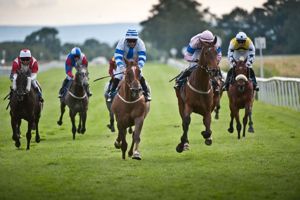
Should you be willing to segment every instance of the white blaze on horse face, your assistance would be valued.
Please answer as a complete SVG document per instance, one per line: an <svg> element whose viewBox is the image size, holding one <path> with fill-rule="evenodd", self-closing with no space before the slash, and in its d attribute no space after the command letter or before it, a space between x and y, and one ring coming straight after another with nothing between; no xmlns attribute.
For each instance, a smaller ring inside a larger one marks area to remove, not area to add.
<svg viewBox="0 0 300 200"><path fill-rule="evenodd" d="M29 93L31 86L31 78L29 77L27 77L27 84L26 89Z"/></svg>

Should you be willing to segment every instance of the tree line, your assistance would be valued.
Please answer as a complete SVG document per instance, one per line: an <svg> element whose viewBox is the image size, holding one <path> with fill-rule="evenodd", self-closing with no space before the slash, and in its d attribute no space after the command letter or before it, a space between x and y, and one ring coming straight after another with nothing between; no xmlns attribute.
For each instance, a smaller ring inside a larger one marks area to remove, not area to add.
<svg viewBox="0 0 300 200"><path fill-rule="evenodd" d="M252 39L259 36L265 37L267 44L266 54L300 54L300 42L299 38L300 26L300 16L298 12L300 9L300 0L267 0L261 8L255 8L250 12L238 7L234 8L230 13L222 15L220 18L210 12L209 8L202 8L202 5L195 0L159 0L158 4L154 5L150 11L150 17L139 24L142 26L141 37L145 42L147 49L147 57L149 60L154 59L159 59L162 55L167 56L172 48L177 49L177 52L181 52L181 49L188 44L191 37L206 29L210 30L221 38L223 42L222 46L223 54L226 55L230 39L234 37L237 32L244 31ZM15 58L19 50L25 47L30 48L34 56L41 60L48 60L59 59L60 55L66 55L75 46L79 46L90 60L98 56L103 56L109 59L113 54L115 46L111 47L108 44L99 42L95 39L88 39L82 44L77 44L69 43L61 44L60 40L57 36L59 32L54 28L45 27L28 35L23 42L4 42L0 43L0 49L6 49L6 60L10 61ZM183 57L178 53L178 57Z"/></svg>

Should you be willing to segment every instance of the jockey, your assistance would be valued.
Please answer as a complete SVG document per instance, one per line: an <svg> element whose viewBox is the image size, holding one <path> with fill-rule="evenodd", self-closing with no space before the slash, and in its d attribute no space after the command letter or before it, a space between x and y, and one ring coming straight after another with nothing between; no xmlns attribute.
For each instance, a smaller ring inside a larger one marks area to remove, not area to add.
<svg viewBox="0 0 300 200"><path fill-rule="evenodd" d="M192 37L190 41L184 56L184 59L190 63L188 68L181 72L177 77L175 81L176 81L174 88L178 89L185 83L186 79L198 65L198 60L203 46L212 45L214 44L217 50L218 56L217 54L218 63L219 63L222 57L221 47L217 44L217 37L213 35L211 31L207 30L204 31ZM221 74L221 71L217 73Z"/></svg>
<svg viewBox="0 0 300 200"><path fill-rule="evenodd" d="M39 99L42 103L44 101L42 97L42 92L37 80L38 67L38 63L36 59L32 56L30 50L28 49L22 49L20 52L19 57L15 58L15 59L12 64L12 68L10 78L12 80L13 84L12 90L16 90L16 83L17 75L17 71L21 69L29 69L31 72L31 77L27 77L31 79L31 82L39 97Z"/></svg>
<svg viewBox="0 0 300 200"><path fill-rule="evenodd" d="M66 60L65 65L66 77L59 92L59 98L63 97L71 84L74 77L74 76L72 73L73 66L75 69L77 66L88 67L88 61L86 57L81 51L79 47L74 47L68 55ZM85 85L85 89L86 91L88 96L92 96L92 94L89 89L89 84Z"/></svg>
<svg viewBox="0 0 300 200"><path fill-rule="evenodd" d="M121 73L119 74L114 76L114 81L113 79L112 87L108 94L108 98L107 101L111 103L113 93L114 93L118 85L120 80L122 79L123 75L121 72L126 68L126 65L123 59L123 57L124 57L129 60L133 60L136 56L138 59L138 65L141 71L145 63L146 59L146 49L143 41L138 37L138 33L136 30L132 29L128 29L128 30L124 38L120 39L116 47L114 57L115 57L115 61L117 65L116 73ZM151 101L151 98L149 90L146 84L146 82L141 72L140 82L144 92L145 100L147 101Z"/></svg>
<svg viewBox="0 0 300 200"><path fill-rule="evenodd" d="M230 42L230 44L228 50L228 59L230 64L230 68L227 74L226 80L224 84L223 90L228 90L229 85L232 81L234 77L233 76L233 68L236 64L235 60L239 60L241 56L245 57L247 61L246 64L250 71L250 78L252 81L254 90L259 91L259 88L258 88L256 79L255 74L252 68L252 65L254 61L255 55L255 47L253 43L249 37L243 32L239 32Z"/></svg>

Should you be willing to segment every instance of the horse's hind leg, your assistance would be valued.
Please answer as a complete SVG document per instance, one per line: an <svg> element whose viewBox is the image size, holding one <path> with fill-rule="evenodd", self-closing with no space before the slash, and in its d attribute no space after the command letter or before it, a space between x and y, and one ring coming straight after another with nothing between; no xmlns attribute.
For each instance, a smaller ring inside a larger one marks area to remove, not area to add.
<svg viewBox="0 0 300 200"><path fill-rule="evenodd" d="M82 119L82 112L80 112L79 115L79 123L77 129L77 133L81 133Z"/></svg>
<svg viewBox="0 0 300 200"><path fill-rule="evenodd" d="M61 102L60 106L61 112L61 114L58 121L57 122L57 123L59 126L62 125L63 121L62 123L62 119L65 111L65 108L66 104L62 102Z"/></svg>
<svg viewBox="0 0 300 200"><path fill-rule="evenodd" d="M27 142L27 146L26 150L29 150L30 148L30 143L32 135L31 136L31 131L33 122L31 121L29 121L28 124L28 129L26 134Z"/></svg>
<svg viewBox="0 0 300 200"><path fill-rule="evenodd" d="M218 103L214 111L215 111L215 119L219 119L219 114L220 104Z"/></svg>
<svg viewBox="0 0 300 200"><path fill-rule="evenodd" d="M238 109L234 116L237 124L236 125L237 130L238 134L238 139L240 139L240 134L242 126L240 122L239 115L239 111Z"/></svg>
<svg viewBox="0 0 300 200"><path fill-rule="evenodd" d="M119 129L119 131L121 142L122 158L123 159L125 159L126 155L126 153L128 145L126 141L126 129L122 128L124 129Z"/></svg>
<svg viewBox="0 0 300 200"><path fill-rule="evenodd" d="M252 112L250 109L249 114L249 125L248 132L253 133L254 133L253 123L252 118Z"/></svg>
<svg viewBox="0 0 300 200"><path fill-rule="evenodd" d="M190 115L192 111L190 107L189 106L185 106L185 109L183 114L182 112L184 111L180 111L181 116L182 120L182 125L183 133L181 137L181 142L177 145L176 150L179 154L180 153L184 150L188 150L189 147L188 142L189 144L188 137L188 131L191 120L191 119ZM180 110L182 109L180 108L179 108Z"/></svg>
<svg viewBox="0 0 300 200"><path fill-rule="evenodd" d="M139 117L141 118L136 118L135 121L135 126L133 134L133 144L134 142L133 149L133 154L132 159L141 160L141 155L139 149L139 144L141 140L140 137L141 132L144 120L144 117Z"/></svg>
<svg viewBox="0 0 300 200"><path fill-rule="evenodd" d="M249 112L249 108L248 110L246 106L245 110L245 114L243 120L243 137L245 137L245 133L248 120Z"/></svg>
<svg viewBox="0 0 300 200"><path fill-rule="evenodd" d="M37 119L35 123L36 125L36 133L35 140L38 144L40 141L39 129L38 125L39 123L39 119Z"/></svg>
<svg viewBox="0 0 300 200"><path fill-rule="evenodd" d="M75 120L75 115L77 114L70 109L69 114L72 124L72 130L73 136L73 140L75 140L76 129Z"/></svg>
<svg viewBox="0 0 300 200"><path fill-rule="evenodd" d="M132 135L132 141L131 146L128 152L128 157L132 157L133 153L134 141L134 132Z"/></svg>
<svg viewBox="0 0 300 200"><path fill-rule="evenodd" d="M228 130L229 133L233 133L234 130L233 125L234 116L233 111L231 111L230 116L231 120L230 118L230 122Z"/></svg>
<svg viewBox="0 0 300 200"><path fill-rule="evenodd" d="M114 115L110 110L110 126L109 124L111 132L115 132L114 119Z"/></svg>
<svg viewBox="0 0 300 200"><path fill-rule="evenodd" d="M80 132L82 134L84 134L86 130L86 122L87 114L85 110L83 113L82 111L82 117L81 118L82 122L82 126Z"/></svg>

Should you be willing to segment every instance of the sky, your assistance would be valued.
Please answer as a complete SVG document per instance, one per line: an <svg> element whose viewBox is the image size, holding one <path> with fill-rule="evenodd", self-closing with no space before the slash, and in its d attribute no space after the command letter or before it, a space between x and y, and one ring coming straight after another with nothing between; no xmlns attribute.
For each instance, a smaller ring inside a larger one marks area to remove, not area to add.
<svg viewBox="0 0 300 200"><path fill-rule="evenodd" d="M50 25L54 26L67 25L92 24L103 24L116 23L131 22L138 23L149 18L151 7L159 2L159 0L0 0L0 25ZM202 4L202 8L209 7L211 12L218 16L229 13L234 8L238 6L250 12L255 7L261 7L261 5L268 0L221 0L217 1L207 0L196 0Z"/></svg>

